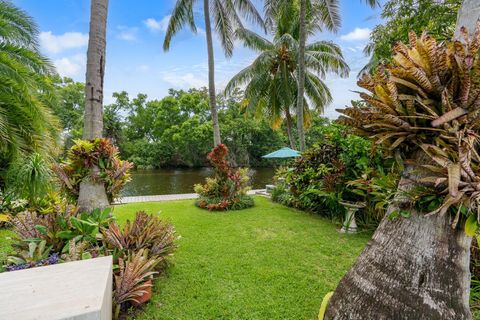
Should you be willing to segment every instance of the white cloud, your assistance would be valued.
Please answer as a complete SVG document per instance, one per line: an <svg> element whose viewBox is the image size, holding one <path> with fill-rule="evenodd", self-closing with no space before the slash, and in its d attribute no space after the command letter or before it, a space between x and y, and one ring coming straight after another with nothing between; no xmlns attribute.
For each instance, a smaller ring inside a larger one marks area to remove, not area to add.
<svg viewBox="0 0 480 320"><path fill-rule="evenodd" d="M119 39L127 41L136 41L137 39L137 34L138 28L134 27L132 28L124 26L117 26L118 31L119 29L119 33L117 36Z"/></svg>
<svg viewBox="0 0 480 320"><path fill-rule="evenodd" d="M344 35L340 36L340 39L346 41L358 41L365 40L369 39L370 35L370 34L372 30L368 28L355 28L354 30Z"/></svg>
<svg viewBox="0 0 480 320"><path fill-rule="evenodd" d="M69 57L65 57L55 60L54 64L58 73L62 76L73 77L73 78L79 76L84 73L86 62L86 54L79 54Z"/></svg>
<svg viewBox="0 0 480 320"><path fill-rule="evenodd" d="M143 72L148 72L150 69L151 68L147 65L143 64L136 67L137 72L138 71Z"/></svg>
<svg viewBox="0 0 480 320"><path fill-rule="evenodd" d="M206 32L203 28L197 27L197 33L198 35L202 35L202 36L206 35Z"/></svg>
<svg viewBox="0 0 480 320"><path fill-rule="evenodd" d="M58 53L68 49L84 47L88 44L88 34L84 34L79 32L67 32L61 35L55 35L50 31L46 32L41 32L39 36L41 46L46 52L51 53Z"/></svg>
<svg viewBox="0 0 480 320"><path fill-rule="evenodd" d="M168 15L161 19L162 20L157 20L153 18L148 18L148 19L144 21L144 23L151 31L156 32L160 31L162 32L166 32L171 16L172 15Z"/></svg>
<svg viewBox="0 0 480 320"><path fill-rule="evenodd" d="M206 78L201 76L194 75L193 73L188 73L181 75L177 73L164 72L162 75L162 80L175 87L176 88L186 89L191 88L198 88L202 87L207 86L208 83Z"/></svg>

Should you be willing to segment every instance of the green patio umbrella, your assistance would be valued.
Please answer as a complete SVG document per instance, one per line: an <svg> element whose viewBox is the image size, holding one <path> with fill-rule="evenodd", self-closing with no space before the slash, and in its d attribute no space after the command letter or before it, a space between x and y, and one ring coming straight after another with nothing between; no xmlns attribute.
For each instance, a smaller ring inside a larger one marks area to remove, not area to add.
<svg viewBox="0 0 480 320"><path fill-rule="evenodd" d="M299 157L302 155L297 151L287 147L285 147L278 150L263 156L261 157L264 158L292 158Z"/></svg>

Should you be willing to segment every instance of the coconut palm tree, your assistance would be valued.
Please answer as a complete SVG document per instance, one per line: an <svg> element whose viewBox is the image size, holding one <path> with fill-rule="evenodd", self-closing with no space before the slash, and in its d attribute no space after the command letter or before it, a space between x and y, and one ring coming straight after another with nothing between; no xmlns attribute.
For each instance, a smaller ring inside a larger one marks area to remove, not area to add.
<svg viewBox="0 0 480 320"><path fill-rule="evenodd" d="M292 115L298 95L298 75L297 71L299 62L299 17L298 6L293 2L286 4L282 14L277 16L275 22L271 25L276 29L270 28L274 39L271 41L249 30L241 29L237 30L237 37L242 40L245 46L260 53L251 65L242 70L230 80L225 89L227 95L238 87L246 85L244 106L246 110L270 120L272 127L277 129L285 118L287 133L291 147L295 149L295 143L292 131L293 124ZM309 104L318 111L323 112L325 106L329 104L332 100L329 89L322 80L328 72L336 73L343 77L348 76L349 68L343 58L340 48L332 42L326 41L318 41L307 45L304 56L306 61L305 84L305 93L302 99L306 103L302 104L304 117L301 125L308 125L310 119ZM307 31L309 36L315 34L318 16L308 15Z"/></svg>
<svg viewBox="0 0 480 320"><path fill-rule="evenodd" d="M0 0L0 171L5 173L14 158L23 153L39 152L44 155L50 154L55 147L58 139L59 125L58 120L53 114L50 107L54 101L54 89L51 85L48 76L53 75L54 70L49 61L40 54L37 39L38 32L37 27L33 20L23 11L7 1Z"/></svg>
<svg viewBox="0 0 480 320"><path fill-rule="evenodd" d="M299 93L297 97L297 128L299 140L299 147L302 152L305 148L304 119L304 103L303 94L305 90L305 62L306 38L307 34L306 25L308 19L308 15L312 15L317 17L316 21L318 30L327 30L335 32L339 29L341 21L339 11L339 0L299 0L300 11L299 28L299 34L298 67L297 69L299 81L297 83ZM290 0L265 0L265 11L267 18L267 23L271 25L278 15L284 15L285 9L289 7L289 3L294 3ZM379 0L365 0L366 3L373 7L379 4Z"/></svg>
<svg viewBox="0 0 480 320"><path fill-rule="evenodd" d="M102 137L103 131L103 88L105 65L106 37L106 26L108 11L108 0L91 0L90 28L89 33L89 40L87 54L87 63L85 93L85 111L83 137L85 139L93 139ZM89 212L96 208L104 208L109 205L104 184L92 181L83 181L80 186L78 202L79 207L81 211ZM92 170L98 170L98 167Z"/></svg>
<svg viewBox="0 0 480 320"><path fill-rule="evenodd" d="M211 18L213 14L213 19L214 27L226 56L229 57L233 54L234 40L234 34L236 29L242 26L241 15L251 22L264 27L263 19L262 18L250 0L203 0L205 30L207 45L209 77L209 95L215 146L221 143L220 131L217 112L215 82L214 71L215 73ZM194 4L200 0L177 0L171 16L164 41L163 47L165 51L169 50L172 37L186 25L188 25L192 31L196 33L197 29L194 17L193 8Z"/></svg>

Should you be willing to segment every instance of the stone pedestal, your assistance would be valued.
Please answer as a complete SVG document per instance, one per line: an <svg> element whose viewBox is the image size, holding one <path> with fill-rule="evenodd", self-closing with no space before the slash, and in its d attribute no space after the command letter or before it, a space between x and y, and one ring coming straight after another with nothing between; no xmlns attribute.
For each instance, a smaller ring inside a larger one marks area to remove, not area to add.
<svg viewBox="0 0 480 320"><path fill-rule="evenodd" d="M346 210L346 213L344 221L342 227L340 231L342 233L355 233L358 231L356 222L355 217L355 213L359 210L357 209L363 208L365 207L365 203L361 202L353 202L341 201L340 204L344 206Z"/></svg>
<svg viewBox="0 0 480 320"><path fill-rule="evenodd" d="M0 273L0 319L31 320L110 320L112 316L112 256L99 258L17 271Z"/></svg>

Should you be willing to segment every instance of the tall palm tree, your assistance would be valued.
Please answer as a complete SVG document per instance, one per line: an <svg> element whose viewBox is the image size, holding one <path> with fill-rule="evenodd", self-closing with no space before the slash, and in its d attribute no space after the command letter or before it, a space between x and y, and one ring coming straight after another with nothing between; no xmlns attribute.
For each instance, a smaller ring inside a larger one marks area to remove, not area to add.
<svg viewBox="0 0 480 320"><path fill-rule="evenodd" d="M57 144L59 129L58 119L52 113L51 106L54 101L54 88L50 85L49 76L54 75L54 70L49 61L40 54L37 40L38 32L37 26L29 15L8 1L0 0L0 175L6 171L14 158L23 153L39 152L44 155L50 154Z"/></svg>
<svg viewBox="0 0 480 320"><path fill-rule="evenodd" d="M214 55L212 35L212 31L210 15L213 15L214 24L215 30L221 42L222 47L227 57L231 56L233 52L235 30L243 25L240 16L241 15L251 22L264 27L263 19L258 12L250 0L203 0L203 5L205 29L207 45L209 76L209 95L215 146L221 143L220 129L218 120L216 100ZM163 47L165 51L169 50L172 37L186 25L188 25L192 31L196 33L197 29L194 18L193 5L200 0L177 0L171 16L164 41Z"/></svg>
<svg viewBox="0 0 480 320"><path fill-rule="evenodd" d="M305 60L306 34L307 36L306 23L308 14L316 16L317 26L318 30L327 30L335 32L339 29L341 20L339 10L339 0L299 0L300 9L299 32L298 69L297 69L299 81L297 83L298 88L297 105L297 128L299 140L299 147L302 152L305 148L304 119L304 103L303 94L305 90ZM278 15L282 15L289 3L294 2L290 0L265 0L265 12L267 16L267 22L273 22ZM379 4L379 0L365 0L367 4L373 7Z"/></svg>
<svg viewBox="0 0 480 320"><path fill-rule="evenodd" d="M280 16L274 24L275 28L272 42L247 29L238 29L237 34L238 38L243 40L245 46L260 53L251 65L242 70L229 81L226 88L226 95L232 92L238 87L246 84L244 106L246 110L271 120L272 127L277 128L285 118L288 135L291 147L295 149L295 143L292 131L292 118L291 111L295 106L298 94L297 86L298 78L299 22L298 6L290 2L283 20ZM332 99L329 89L322 80L329 71L344 77L348 75L349 69L343 58L340 48L332 42L326 41L318 41L307 45L304 56L306 61L305 86L305 92L302 98L305 117L302 124L308 125L310 117L309 106L309 101L316 110L323 112L325 106L329 104ZM308 34L313 35L316 29L314 16L309 16L307 27Z"/></svg>
<svg viewBox="0 0 480 320"><path fill-rule="evenodd" d="M106 38L106 26L108 11L108 0L91 0L89 40L87 54L87 63L85 93L85 111L83 137L85 139L93 139L102 137L103 131L103 87L105 66ZM96 208L106 208L109 204L106 193L105 186L101 183L90 181L83 181L80 186L78 204L81 211L89 212ZM98 168L94 168L93 171L98 171Z"/></svg>

